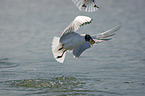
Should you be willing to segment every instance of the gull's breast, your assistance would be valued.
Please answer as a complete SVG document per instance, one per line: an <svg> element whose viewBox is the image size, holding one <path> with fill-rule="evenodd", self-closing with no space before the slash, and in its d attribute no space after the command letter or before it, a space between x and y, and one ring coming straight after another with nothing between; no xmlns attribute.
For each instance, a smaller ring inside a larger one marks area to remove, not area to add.
<svg viewBox="0 0 145 96"><path fill-rule="evenodd" d="M66 43L64 43L64 47L63 45L64 49L71 50L85 43L86 42L84 37L80 36L81 35L78 35L71 37L67 39L66 38Z"/></svg>

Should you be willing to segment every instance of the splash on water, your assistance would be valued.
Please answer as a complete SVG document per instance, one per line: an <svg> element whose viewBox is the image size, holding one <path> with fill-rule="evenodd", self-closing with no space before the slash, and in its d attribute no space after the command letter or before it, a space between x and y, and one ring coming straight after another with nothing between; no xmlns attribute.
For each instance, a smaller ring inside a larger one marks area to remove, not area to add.
<svg viewBox="0 0 145 96"><path fill-rule="evenodd" d="M31 79L17 80L9 81L9 84L14 87L21 87L36 88L57 88L70 89L74 89L72 88L82 85L86 84L83 82L78 82L76 78L72 77L67 77L63 76L61 77L57 77L53 79Z"/></svg>

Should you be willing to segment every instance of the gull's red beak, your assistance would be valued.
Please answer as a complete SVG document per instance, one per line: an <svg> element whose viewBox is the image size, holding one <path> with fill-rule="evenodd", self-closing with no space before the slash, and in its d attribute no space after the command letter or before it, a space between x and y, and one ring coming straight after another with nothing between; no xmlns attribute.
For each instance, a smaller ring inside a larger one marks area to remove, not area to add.
<svg viewBox="0 0 145 96"><path fill-rule="evenodd" d="M91 39L88 41L92 44L91 45L95 43L96 42L92 39Z"/></svg>

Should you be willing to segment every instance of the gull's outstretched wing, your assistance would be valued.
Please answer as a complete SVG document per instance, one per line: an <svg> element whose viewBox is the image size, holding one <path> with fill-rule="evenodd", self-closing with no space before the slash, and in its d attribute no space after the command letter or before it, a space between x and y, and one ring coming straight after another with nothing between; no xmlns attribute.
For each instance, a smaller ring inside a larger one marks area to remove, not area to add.
<svg viewBox="0 0 145 96"><path fill-rule="evenodd" d="M119 24L114 27L102 33L94 35L91 36L93 40L94 40L96 44L99 43L103 42L104 41L111 40L112 38L111 37L116 34L114 33L119 30L121 26L121 24Z"/></svg>
<svg viewBox="0 0 145 96"><path fill-rule="evenodd" d="M90 41L89 43L87 40L87 42L82 45L81 45L78 47L74 49L73 50L72 52L75 57L79 57L82 53L82 52L91 47Z"/></svg>
<svg viewBox="0 0 145 96"><path fill-rule="evenodd" d="M95 0L72 0L77 7L78 7L80 11L91 12L93 12L99 9L99 8L96 4Z"/></svg>
<svg viewBox="0 0 145 96"><path fill-rule="evenodd" d="M69 24L71 25L68 25L62 34L60 38L60 42L64 42L64 41L66 38L69 40L70 36L72 37L80 35L74 32L77 31L80 27L84 25L89 24L93 21L92 20L90 17L84 16L78 16ZM66 42L68 41L65 41L65 43Z"/></svg>
<svg viewBox="0 0 145 96"><path fill-rule="evenodd" d="M113 38L111 38L115 33L115 32L119 30L121 26L121 24L119 24L109 30L99 34L90 36L92 37L92 38L95 42L95 44L101 43L101 42L110 40ZM87 40L87 42L82 45L81 45L78 47L74 49L73 50L72 52L75 57L79 57L82 53L82 52L91 47L90 41L89 43ZM83 33L82 36L84 35Z"/></svg>
<svg viewBox="0 0 145 96"><path fill-rule="evenodd" d="M85 16L77 16L70 24L70 25L66 27L66 28L62 34L63 35L69 32L73 32L77 31L80 27L84 25L89 24L92 22L92 18Z"/></svg>

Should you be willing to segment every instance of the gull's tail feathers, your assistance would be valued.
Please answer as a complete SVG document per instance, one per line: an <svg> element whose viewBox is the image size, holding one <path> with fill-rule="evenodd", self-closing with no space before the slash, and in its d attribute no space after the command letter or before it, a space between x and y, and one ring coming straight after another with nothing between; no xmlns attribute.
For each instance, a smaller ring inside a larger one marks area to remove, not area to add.
<svg viewBox="0 0 145 96"><path fill-rule="evenodd" d="M62 47L62 44L60 44L60 42L59 42L60 39L59 37L54 37L52 42L52 52L55 59L56 59L57 62L62 63L64 62L65 56L66 55L66 52L64 52L64 50L59 50ZM63 55L62 54L63 54ZM62 55L62 56L61 55ZM61 56L61 57L60 56ZM58 58L59 57L59 58Z"/></svg>
<svg viewBox="0 0 145 96"><path fill-rule="evenodd" d="M95 40L96 44L99 43L106 41L111 40L113 35L115 35L115 32L119 30L121 26L121 23L119 23L119 24L112 28L102 33L95 35L94 35L91 37Z"/></svg>

